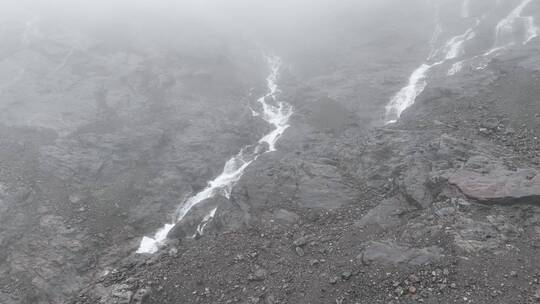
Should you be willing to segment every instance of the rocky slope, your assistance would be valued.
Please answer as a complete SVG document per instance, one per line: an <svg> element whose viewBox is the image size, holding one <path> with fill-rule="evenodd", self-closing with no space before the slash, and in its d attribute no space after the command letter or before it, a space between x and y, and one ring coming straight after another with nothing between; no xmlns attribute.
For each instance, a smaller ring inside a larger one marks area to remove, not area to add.
<svg viewBox="0 0 540 304"><path fill-rule="evenodd" d="M279 72L277 98L294 106L289 127L277 143L277 151L262 154L247 167L227 198L219 194L195 206L169 235L169 239L156 254L135 254L142 237L153 233L166 222L181 202L199 191L221 172L226 161L243 147L251 145L272 129L249 110L266 91L264 78L269 72L259 50L251 42L210 37L204 44L189 44L195 34L187 30L185 41L172 39L173 31L160 38L147 39L165 28L147 29L150 34L129 36L122 30L106 39L94 30L62 30L68 37L82 35L71 44L47 31L47 23L16 22L3 34L21 45L2 50L2 125L0 129L0 245L8 250L0 250L0 302L9 304L30 303L148 303L534 303L540 300L540 101L540 40L533 38L485 56L498 42L525 37L519 21L510 35L497 40L494 31L523 1L510 1L495 7L492 1L478 1L470 6L444 1L437 19L428 5L414 12L389 0L394 6L373 7L373 15L385 12L385 17L362 20L370 29L377 25L377 35L358 35L355 9L312 25L302 47L276 37L267 38L286 66ZM387 106L421 64L432 65L410 106L400 113L396 123L388 124ZM216 213L201 235L193 236L207 213L217 206ZM517 16L535 16L539 6L533 0ZM443 32L429 41L437 24ZM475 36L462 35L472 26ZM166 24L177 30L177 23Z"/></svg>
<svg viewBox="0 0 540 304"><path fill-rule="evenodd" d="M530 90L536 90L538 70L517 67L534 56L529 51L527 56L507 55L492 62L484 72L465 73L457 83L434 82L397 124L364 132L356 126L344 125L324 147L289 149L292 145L283 145L282 150L251 167L235 190L231 202L222 202L222 211L211 225L216 232L206 234L200 239L174 240L158 254L149 258L136 257L111 274L100 279L96 288L83 294L72 303L119 303L131 297L131 303L494 303L535 303L539 297L540 262L539 258L540 232L538 127L540 107ZM296 142L294 131L290 132L284 142ZM242 229L235 226L234 218L243 221ZM515 103L528 105L516 109ZM474 83L483 83L480 91Z"/></svg>

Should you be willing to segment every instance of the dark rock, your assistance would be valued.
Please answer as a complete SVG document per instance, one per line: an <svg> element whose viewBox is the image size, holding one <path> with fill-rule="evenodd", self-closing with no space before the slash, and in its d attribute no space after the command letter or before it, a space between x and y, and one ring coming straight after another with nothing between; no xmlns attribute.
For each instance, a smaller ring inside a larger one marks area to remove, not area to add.
<svg viewBox="0 0 540 304"><path fill-rule="evenodd" d="M276 299L274 295L271 294L267 296L266 299L266 304L273 304L277 303Z"/></svg>
<svg viewBox="0 0 540 304"><path fill-rule="evenodd" d="M414 265L421 265L433 262L443 257L442 253L442 249L434 246L425 248L412 248L408 246L399 245L390 241L378 242L372 241L364 245L365 250L357 257L364 263L369 264L373 263L392 264L397 264L404 263Z"/></svg>
<svg viewBox="0 0 540 304"><path fill-rule="evenodd" d="M371 225L376 225L384 229L388 229L399 225L403 220L402 215L408 212L412 209L410 205L401 200L395 197L383 200L379 205L372 209L358 221L354 225L361 228Z"/></svg>
<svg viewBox="0 0 540 304"><path fill-rule="evenodd" d="M299 238L295 240L294 240L293 244L298 247L302 247L304 246L308 243L309 239L309 237L308 236L304 236Z"/></svg>
<svg viewBox="0 0 540 304"><path fill-rule="evenodd" d="M111 297L108 301L107 304L129 304L131 301L133 294L134 293L130 290L130 286L126 284L122 284L114 286L111 292Z"/></svg>
<svg viewBox="0 0 540 304"><path fill-rule="evenodd" d="M487 136L491 134L490 130L486 128L479 128L478 132L480 132L478 133L484 136Z"/></svg>
<svg viewBox="0 0 540 304"><path fill-rule="evenodd" d="M515 130L513 128L509 127L507 129L506 127L505 134L506 135L511 135L515 134Z"/></svg>
<svg viewBox="0 0 540 304"><path fill-rule="evenodd" d="M253 274L248 277L248 280L253 281L261 281L265 280L267 274L266 270L262 268L259 268L255 270Z"/></svg>
<svg viewBox="0 0 540 304"><path fill-rule="evenodd" d="M132 302L130 303L135 304L145 304L150 292L150 289L146 287L145 288L141 288L137 290L133 296Z"/></svg>
<svg viewBox="0 0 540 304"><path fill-rule="evenodd" d="M420 282L420 278L417 276L413 274L409 276L408 279L413 283L418 283Z"/></svg>
<svg viewBox="0 0 540 304"><path fill-rule="evenodd" d="M433 200L433 192L430 183L430 173L431 171L430 164L420 157L411 157L406 160L406 169L402 174L399 186L402 194L408 203L418 208L425 208L429 206Z"/></svg>
<svg viewBox="0 0 540 304"><path fill-rule="evenodd" d="M303 207L312 208L335 208L353 202L358 190L347 182L345 177L340 169L334 165L324 163L306 162L289 155L286 160L280 160L286 164L275 176L261 173L262 172L272 172L271 162L281 161L277 159L271 159L268 163L258 162L249 167L233 191L233 195L242 200L245 205L257 208L262 204L278 205L285 200L289 200L294 197L294 202ZM272 154L267 157L276 157Z"/></svg>
<svg viewBox="0 0 540 304"><path fill-rule="evenodd" d="M269 217L274 220L276 220L283 223L292 224L298 221L299 217L296 213L283 209L279 209L274 211L273 211Z"/></svg>
<svg viewBox="0 0 540 304"><path fill-rule="evenodd" d="M483 122L482 122L481 126L484 128L492 130L496 129L499 125L499 122L495 119L489 119Z"/></svg>
<svg viewBox="0 0 540 304"><path fill-rule="evenodd" d="M537 289L534 293L533 298L538 302L540 302L540 289Z"/></svg>

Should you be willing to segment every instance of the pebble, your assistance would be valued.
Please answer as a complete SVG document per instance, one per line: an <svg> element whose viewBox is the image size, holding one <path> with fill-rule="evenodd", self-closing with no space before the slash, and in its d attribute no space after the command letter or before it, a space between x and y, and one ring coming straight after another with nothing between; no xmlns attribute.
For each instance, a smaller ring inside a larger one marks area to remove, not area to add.
<svg viewBox="0 0 540 304"><path fill-rule="evenodd" d="M149 288L142 288L138 290L137 290L133 297L132 302L134 304L142 304L148 296L150 291Z"/></svg>
<svg viewBox="0 0 540 304"><path fill-rule="evenodd" d="M302 236L304 237L301 237L297 239L293 242L294 245L298 247L301 247L306 245L308 241L308 237L306 236Z"/></svg>
<svg viewBox="0 0 540 304"><path fill-rule="evenodd" d="M409 276L409 280L413 283L419 283L420 281L419 277L413 274Z"/></svg>
<svg viewBox="0 0 540 304"><path fill-rule="evenodd" d="M351 272L347 271L343 272L341 275L342 279L347 280L349 280L351 278L352 274Z"/></svg>
<svg viewBox="0 0 540 304"><path fill-rule="evenodd" d="M266 275L266 271L264 269L260 268L253 273L253 275L248 276L248 280L253 281L261 281L265 280Z"/></svg>
<svg viewBox="0 0 540 304"><path fill-rule="evenodd" d="M488 129L484 128L479 128L479 134L484 135L489 135L489 133L490 133Z"/></svg>

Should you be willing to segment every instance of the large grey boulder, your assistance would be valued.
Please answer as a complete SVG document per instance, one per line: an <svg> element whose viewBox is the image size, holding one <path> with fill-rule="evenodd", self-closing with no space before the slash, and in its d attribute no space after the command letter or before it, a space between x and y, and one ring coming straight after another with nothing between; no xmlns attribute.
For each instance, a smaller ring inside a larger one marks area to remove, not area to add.
<svg viewBox="0 0 540 304"><path fill-rule="evenodd" d="M517 203L540 204L540 173L531 169L518 169L514 171L505 168L501 165L483 171L475 170L466 168L458 171L449 177L449 183L459 188L462 193L471 198L483 202L506 203L510 204Z"/></svg>

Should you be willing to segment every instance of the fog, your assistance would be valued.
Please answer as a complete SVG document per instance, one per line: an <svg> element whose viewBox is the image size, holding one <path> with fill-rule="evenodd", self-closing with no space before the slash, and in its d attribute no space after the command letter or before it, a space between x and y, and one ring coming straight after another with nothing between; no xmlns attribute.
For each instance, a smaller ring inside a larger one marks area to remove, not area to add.
<svg viewBox="0 0 540 304"><path fill-rule="evenodd" d="M301 39L304 46L312 40L318 40L320 45L331 43L328 39L333 39L338 31L353 30L364 40L369 40L374 27L384 28L388 19L399 18L407 19L411 17L423 19L426 13L432 10L431 1L423 0L406 1L386 0L367 0L359 1L349 0L337 1L321 0L275 1L249 0L161 1L108 1L56 0L52 1L3 1L1 15L4 20L16 20L21 23L34 22L48 23L73 29L100 30L107 32L121 31L125 34L146 35L158 38L184 40L183 36L197 33L201 39L213 35L220 37L248 39L261 44L297 45Z"/></svg>
<svg viewBox="0 0 540 304"><path fill-rule="evenodd" d="M467 295L469 302L490 304L495 295L501 304L529 297L538 263L538 230L540 210L527 204L538 204L539 190L540 75L540 0L0 0L0 304L53 304L304 303L378 303L403 302L450 303ZM500 288L507 279L529 288ZM476 287L490 285L487 293Z"/></svg>

